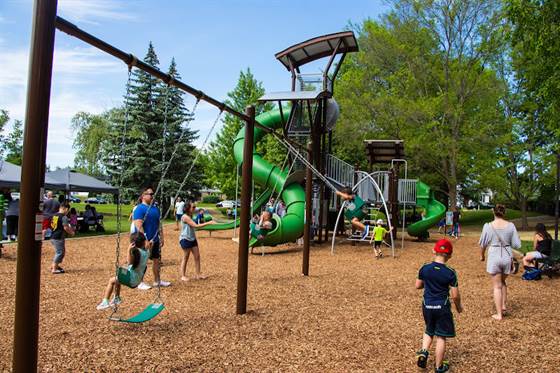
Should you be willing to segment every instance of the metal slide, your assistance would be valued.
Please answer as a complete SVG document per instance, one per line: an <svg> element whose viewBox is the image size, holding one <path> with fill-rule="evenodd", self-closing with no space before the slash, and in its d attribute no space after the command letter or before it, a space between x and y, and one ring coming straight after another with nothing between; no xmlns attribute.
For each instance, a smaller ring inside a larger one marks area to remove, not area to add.
<svg viewBox="0 0 560 373"><path fill-rule="evenodd" d="M445 205L435 199L430 187L425 183L418 181L417 184L417 206L422 206L425 210L426 214L424 219L412 224L408 226L407 231L409 235L421 238L428 238L428 229L437 224L441 218L445 216L446 209Z"/></svg>
<svg viewBox="0 0 560 373"><path fill-rule="evenodd" d="M269 196L273 193L277 194L281 191L280 197L286 205L286 214L281 218L274 214L274 229L268 233L262 242L252 237L249 242L250 247L262 245L267 246L273 246L288 242L293 242L303 235L304 230L305 190L297 183L290 183L284 185L289 175L287 171L281 169L265 160L253 149L253 178L256 183L264 187L267 191L253 204L252 214L268 201ZM282 120L280 110L272 110L259 115L255 119L264 126L273 129L282 128ZM242 164L245 127L238 132L233 144L234 158L238 164ZM237 220L229 223L209 225L199 229L204 230L220 230L233 228L240 222ZM254 144L259 141L267 134L261 129L255 126L254 133ZM288 120L290 110L283 110L284 121Z"/></svg>

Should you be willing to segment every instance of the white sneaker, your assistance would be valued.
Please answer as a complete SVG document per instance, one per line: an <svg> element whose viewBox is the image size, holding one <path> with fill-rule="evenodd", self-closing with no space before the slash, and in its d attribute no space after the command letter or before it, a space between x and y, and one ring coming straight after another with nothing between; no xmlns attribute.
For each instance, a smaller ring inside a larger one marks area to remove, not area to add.
<svg viewBox="0 0 560 373"><path fill-rule="evenodd" d="M115 298L114 296L110 303L111 306L116 305L118 305L122 303L122 301L120 297L115 296Z"/></svg>
<svg viewBox="0 0 560 373"><path fill-rule="evenodd" d="M161 280L160 279L159 284L156 282L153 283L153 286L156 287L159 285L161 287L168 287L172 284L171 283L166 281Z"/></svg>
<svg viewBox="0 0 560 373"><path fill-rule="evenodd" d="M141 282L138 286L137 288L140 290L147 290L151 289L151 286L144 282Z"/></svg>
<svg viewBox="0 0 560 373"><path fill-rule="evenodd" d="M95 308L98 310L104 310L111 307L108 300L107 299L103 299L101 303Z"/></svg>

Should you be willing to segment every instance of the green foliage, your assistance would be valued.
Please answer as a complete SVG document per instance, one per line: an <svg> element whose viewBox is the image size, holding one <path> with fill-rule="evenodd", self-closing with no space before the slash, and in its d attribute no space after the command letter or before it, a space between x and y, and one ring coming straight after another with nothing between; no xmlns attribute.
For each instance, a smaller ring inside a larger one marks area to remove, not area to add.
<svg viewBox="0 0 560 373"><path fill-rule="evenodd" d="M82 112L78 112L72 119L72 127L74 134L73 148L77 151L74 160L74 165L76 169L89 175L95 176L99 176L103 174L104 169L100 155L102 144L106 139L111 126L110 117L112 116L108 113L104 113L99 115Z"/></svg>
<svg viewBox="0 0 560 373"><path fill-rule="evenodd" d="M219 202L220 200L219 196L215 195L207 195L202 198L202 203L215 204Z"/></svg>
<svg viewBox="0 0 560 373"><path fill-rule="evenodd" d="M207 154L209 167L206 171L206 181L210 187L214 187L219 189L230 198L234 198L236 187L236 174L237 166L233 156L233 142L237 134L244 124L240 119L227 113L223 121L224 124L220 131L217 135L215 140L211 143ZM236 87L228 95L227 104L239 112L244 112L246 106L256 104L259 97L263 95L265 91L260 81L259 83L248 68L246 71L241 71ZM277 144L273 144L270 140L265 138L261 144L257 144L257 151L263 155L267 159L275 161L279 158L283 161L282 151ZM271 108L269 105L259 105L257 108L257 115Z"/></svg>
<svg viewBox="0 0 560 373"><path fill-rule="evenodd" d="M9 115L7 110L0 110L0 144L4 144L5 140L3 133L4 128L9 121ZM4 156L3 155L4 150L4 146L0 146L0 157Z"/></svg>
<svg viewBox="0 0 560 373"><path fill-rule="evenodd" d="M341 106L341 116L335 132L336 153L346 160L364 167L367 161L356 149L362 149L364 139L404 139L410 167L409 173L421 178L449 196L450 204L456 204L457 186L466 184L493 166L494 150L503 128L497 125L502 118L497 104L500 98L500 82L488 64L499 54L500 10L497 1L469 0L458 2L401 0L394 2L394 10L379 21L366 20L358 32L361 51L350 56L343 68L337 87L336 97Z"/></svg>
<svg viewBox="0 0 560 373"><path fill-rule="evenodd" d="M4 149L6 153L5 158L7 162L18 165L22 165L23 145L23 123L19 120L15 120L13 128L11 132L5 140Z"/></svg>

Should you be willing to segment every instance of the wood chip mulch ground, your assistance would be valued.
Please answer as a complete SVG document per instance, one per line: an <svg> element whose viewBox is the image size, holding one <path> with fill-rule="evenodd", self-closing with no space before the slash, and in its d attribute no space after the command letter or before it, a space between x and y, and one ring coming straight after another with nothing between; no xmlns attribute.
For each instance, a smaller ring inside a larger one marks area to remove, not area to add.
<svg viewBox="0 0 560 373"><path fill-rule="evenodd" d="M267 249L270 254L250 256L249 269L248 314L236 316L237 246L231 239L231 232L199 233L203 270L209 276L206 280L179 282L178 269L181 253L177 241L177 232L168 226L164 251L163 279L172 281L172 286L162 290L166 308L157 318L145 324L133 325L106 321L110 312L95 310L108 279L113 274L115 237L67 240L66 275L53 275L48 271L54 248L48 243L43 244L41 291L39 369L43 372L81 371L96 372L121 371L144 372L234 371L315 372L416 372L414 354L420 345L423 329L421 310L421 292L413 289L418 268L430 258L434 240L424 243L405 241L405 251L397 250L397 260L389 256L377 261L366 244L353 246L341 241L333 257L327 244L312 247L310 277L301 276L302 253L296 244ZM492 290L483 263L478 261L477 236L467 236L455 242L455 254L449 264L457 270L465 308L464 313L455 317L458 336L449 343L448 356L454 372L560 372L560 344L559 279L525 282L517 275L509 279L510 316L501 322L493 321ZM16 252L11 244L0 261L0 371L10 371L13 339ZM124 289L121 309L124 317L137 313L153 300L156 290L145 291ZM189 274L193 276L193 263L189 262ZM148 268L147 279L153 281L152 273Z"/></svg>

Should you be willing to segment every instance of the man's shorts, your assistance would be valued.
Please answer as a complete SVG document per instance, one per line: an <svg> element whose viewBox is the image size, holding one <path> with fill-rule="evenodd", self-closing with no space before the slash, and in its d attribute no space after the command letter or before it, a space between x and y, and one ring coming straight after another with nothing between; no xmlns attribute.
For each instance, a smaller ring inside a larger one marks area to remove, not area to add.
<svg viewBox="0 0 560 373"><path fill-rule="evenodd" d="M194 247L198 246L197 240L192 241L185 239L181 239L180 241L180 245L183 250L188 250L193 248Z"/></svg>
<svg viewBox="0 0 560 373"><path fill-rule="evenodd" d="M152 246L151 252L150 259L160 259L161 257L160 243L159 240L155 242L154 242Z"/></svg>
<svg viewBox="0 0 560 373"><path fill-rule="evenodd" d="M450 337L455 337L455 330L451 308L451 304L445 305L423 305L422 307L424 320L426 327L425 333L430 336Z"/></svg>

